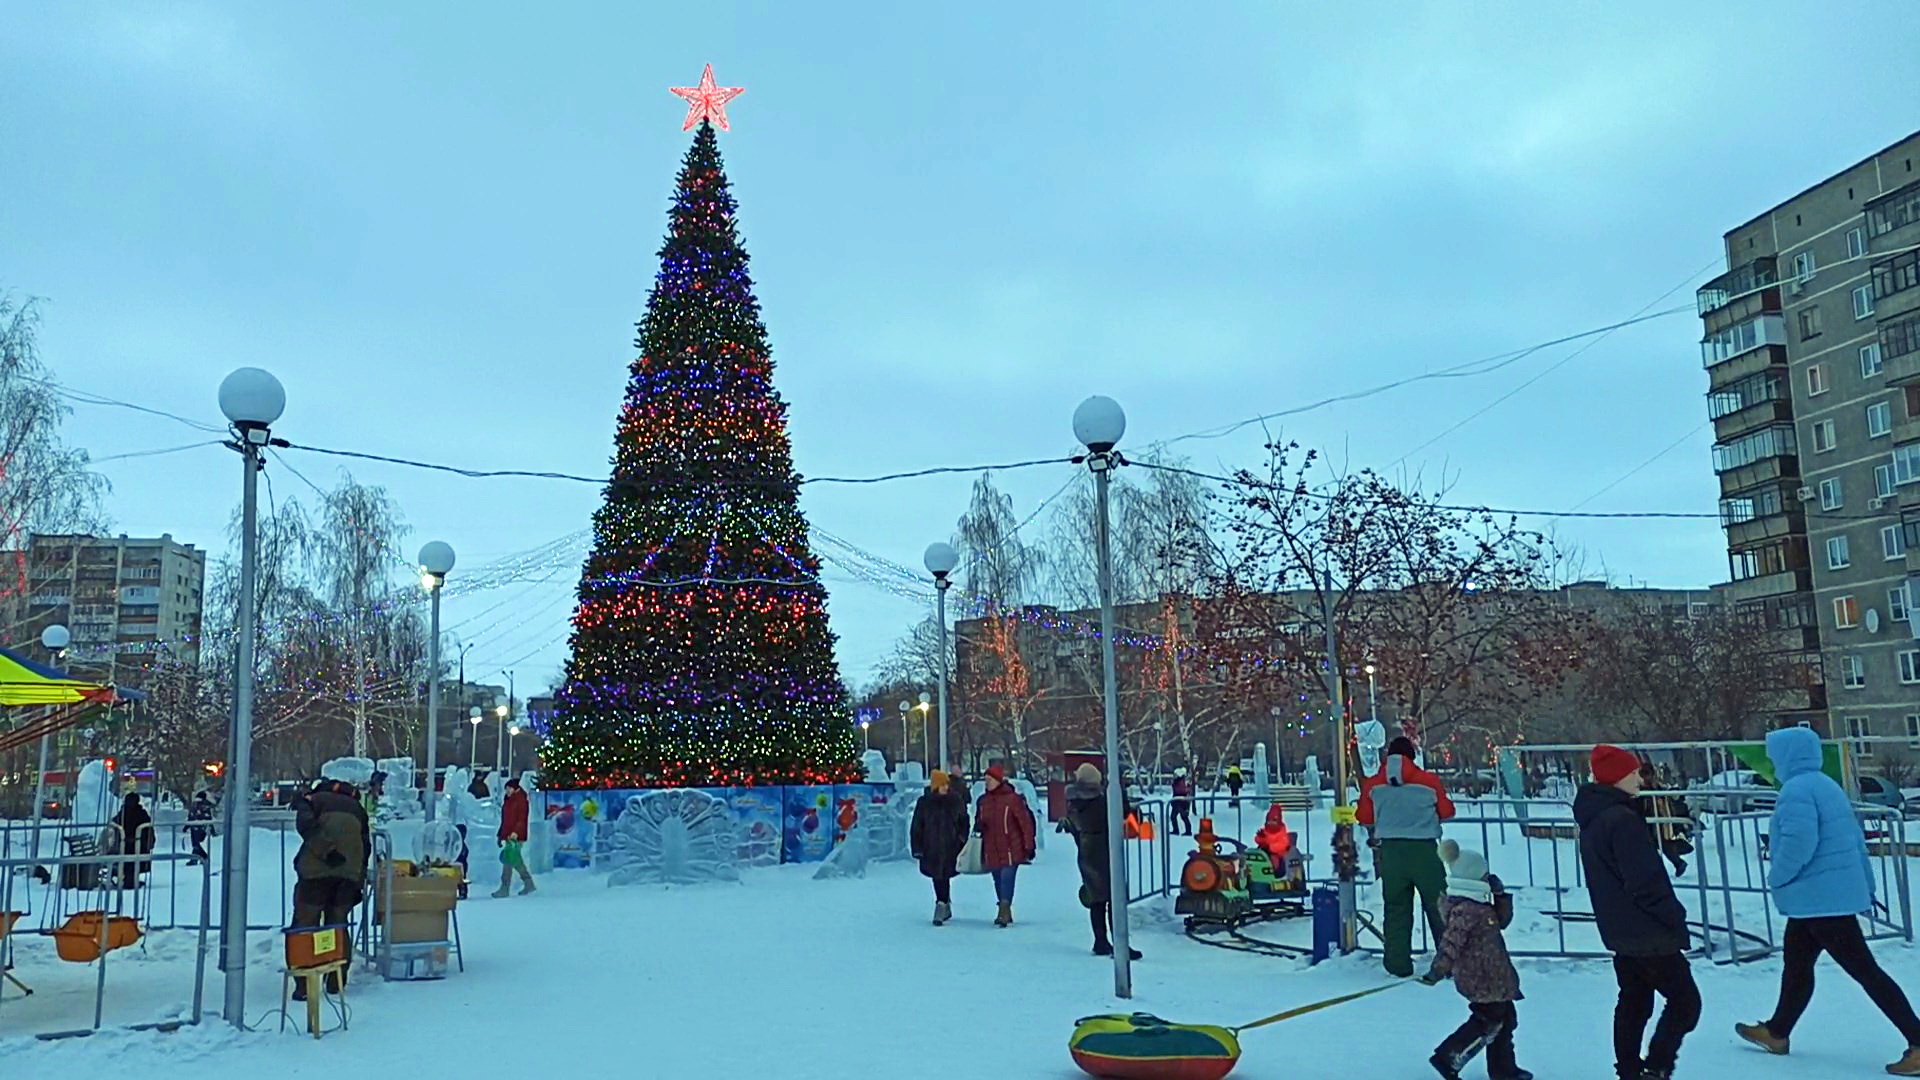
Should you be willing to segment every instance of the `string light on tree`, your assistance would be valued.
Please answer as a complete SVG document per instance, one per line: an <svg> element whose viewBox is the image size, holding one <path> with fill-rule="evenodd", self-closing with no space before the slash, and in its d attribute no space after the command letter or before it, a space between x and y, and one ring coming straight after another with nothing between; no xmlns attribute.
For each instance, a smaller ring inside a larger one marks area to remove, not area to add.
<svg viewBox="0 0 1920 1080"><path fill-rule="evenodd" d="M834 658L824 590L799 501L783 403L773 386L770 353L736 227L734 201L717 147L715 127L727 127L723 106L740 90L714 86L709 66L698 87L674 89L691 103L687 127L699 127L683 165L617 428L613 468L580 579L566 679L550 717L531 718L548 736L542 752L545 786L563 788L818 784L858 780L857 739Z"/></svg>

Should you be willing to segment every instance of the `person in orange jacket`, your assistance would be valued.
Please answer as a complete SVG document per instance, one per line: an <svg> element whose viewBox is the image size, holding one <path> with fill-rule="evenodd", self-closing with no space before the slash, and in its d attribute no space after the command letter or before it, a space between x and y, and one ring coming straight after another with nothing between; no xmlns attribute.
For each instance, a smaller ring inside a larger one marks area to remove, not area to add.
<svg viewBox="0 0 1920 1080"><path fill-rule="evenodd" d="M1433 938L1438 942L1444 925L1440 905L1448 877L1437 848L1444 822L1455 816L1455 809L1440 779L1415 765L1415 745L1404 735L1391 741L1380 772L1363 780L1356 812L1358 823L1370 829L1369 844L1377 849L1384 901L1384 968L1391 974L1407 978L1414 973L1411 949L1414 898L1417 891Z"/></svg>
<svg viewBox="0 0 1920 1080"><path fill-rule="evenodd" d="M536 887L525 860L524 847L529 835L530 800L517 777L506 781L499 831L497 835L501 848L502 877L499 889L491 895L495 898L509 897L513 876L517 871L523 882L521 896L535 891Z"/></svg>

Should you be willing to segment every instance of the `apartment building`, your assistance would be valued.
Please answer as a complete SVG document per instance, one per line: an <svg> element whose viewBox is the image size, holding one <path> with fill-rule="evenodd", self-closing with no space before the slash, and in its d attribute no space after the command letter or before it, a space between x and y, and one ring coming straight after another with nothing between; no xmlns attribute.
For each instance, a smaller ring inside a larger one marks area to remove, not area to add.
<svg viewBox="0 0 1920 1080"><path fill-rule="evenodd" d="M36 534L29 537L27 560L29 619L35 636L45 625L65 624L71 633L70 660L85 671L112 664L115 680L127 684L160 647L185 663L197 663L202 622L206 553L166 535L157 538L105 537L71 534Z"/></svg>
<svg viewBox="0 0 1920 1080"><path fill-rule="evenodd" d="M1715 426L1714 465L1721 487L1720 512L1728 543L1732 602L1761 613L1818 676L1804 716L1834 734L1856 738L1908 735L1920 745L1920 645L1911 611L1920 594L1920 358L1920 133L1915 133L1724 234L1728 271L1698 291L1710 416Z"/></svg>

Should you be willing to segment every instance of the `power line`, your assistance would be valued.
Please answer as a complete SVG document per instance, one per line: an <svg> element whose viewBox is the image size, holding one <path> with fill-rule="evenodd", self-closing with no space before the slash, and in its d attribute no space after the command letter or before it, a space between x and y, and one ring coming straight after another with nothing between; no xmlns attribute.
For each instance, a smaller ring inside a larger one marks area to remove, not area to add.
<svg viewBox="0 0 1920 1080"><path fill-rule="evenodd" d="M1468 513L1498 514L1519 517L1538 517L1568 519L1617 519L1724 520L1719 512L1639 511L1591 512L1513 508L1425 502L1409 499L1410 504L1429 509ZM1227 485L1261 488L1325 502L1335 501L1335 497L1300 488L1292 488L1257 480L1250 477L1232 478L1164 464L1127 461L1130 465L1187 475ZM1852 515L1820 511L1806 508L1806 516L1826 519L1874 521L1886 520L1887 515L1877 514Z"/></svg>
<svg viewBox="0 0 1920 1080"><path fill-rule="evenodd" d="M100 457L89 457L88 464L95 465L114 461L166 455L204 447L222 445L222 440L205 440L171 447L119 453Z"/></svg>

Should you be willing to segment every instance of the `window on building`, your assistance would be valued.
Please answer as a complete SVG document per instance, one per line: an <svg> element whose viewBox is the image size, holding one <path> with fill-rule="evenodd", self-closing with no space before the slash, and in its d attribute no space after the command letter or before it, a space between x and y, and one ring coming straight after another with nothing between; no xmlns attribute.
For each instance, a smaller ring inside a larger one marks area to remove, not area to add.
<svg viewBox="0 0 1920 1080"><path fill-rule="evenodd" d="M1920 683L1920 650L1908 650L1897 654L1897 663L1900 682L1904 684L1913 684Z"/></svg>
<svg viewBox="0 0 1920 1080"><path fill-rule="evenodd" d="M1863 689L1866 684L1864 659L1859 654L1844 654L1841 658L1841 668L1844 689Z"/></svg>
<svg viewBox="0 0 1920 1080"><path fill-rule="evenodd" d="M1881 299L1920 285L1920 252L1910 251L1874 265L1871 272L1874 299Z"/></svg>
<svg viewBox="0 0 1920 1080"><path fill-rule="evenodd" d="M1889 600L1888 604L1890 621L1901 622L1909 621L1910 615L1907 586L1904 582L1901 586L1889 590L1888 596Z"/></svg>
<svg viewBox="0 0 1920 1080"><path fill-rule="evenodd" d="M1852 289L1853 314L1856 321L1863 320L1872 316L1874 309L1874 294L1871 286L1864 285Z"/></svg>
<svg viewBox="0 0 1920 1080"><path fill-rule="evenodd" d="M1866 249L1865 231L1863 227L1855 227L1847 232L1847 246L1849 258L1859 258L1865 255Z"/></svg>
<svg viewBox="0 0 1920 1080"><path fill-rule="evenodd" d="M1920 749L1920 714L1908 714L1905 718L1905 724L1909 749Z"/></svg>
<svg viewBox="0 0 1920 1080"><path fill-rule="evenodd" d="M1827 562L1830 570L1844 569L1850 565L1850 547L1848 537L1843 534L1828 538L1826 542Z"/></svg>
<svg viewBox="0 0 1920 1080"><path fill-rule="evenodd" d="M1893 468L1891 464L1875 466L1874 472L1876 496L1880 498L1890 498L1894 492L1894 481Z"/></svg>
<svg viewBox="0 0 1920 1080"><path fill-rule="evenodd" d="M1920 419L1920 384L1908 384L1902 388L1903 392L1906 419L1911 420Z"/></svg>
<svg viewBox="0 0 1920 1080"><path fill-rule="evenodd" d="M1823 364L1813 364L1807 368L1807 383L1809 396L1818 396L1826 393L1829 389L1825 368Z"/></svg>
<svg viewBox="0 0 1920 1080"><path fill-rule="evenodd" d="M1867 213L1868 228L1871 235L1878 236L1920 220L1920 183L1915 185L1870 208Z"/></svg>
<svg viewBox="0 0 1920 1080"><path fill-rule="evenodd" d="M1866 417L1869 436L1873 438L1890 436L1892 429L1892 421L1891 402L1874 402L1866 407Z"/></svg>
<svg viewBox="0 0 1920 1080"><path fill-rule="evenodd" d="M1804 340L1821 335L1823 328L1823 323L1820 307L1808 307L1800 312L1798 318L1799 322L1800 338Z"/></svg>
<svg viewBox="0 0 1920 1080"><path fill-rule="evenodd" d="M1871 722L1867 716L1846 717L1844 723L1849 738L1855 741L1855 756L1864 758L1872 756L1874 752L1874 743L1870 741L1872 737Z"/></svg>
<svg viewBox="0 0 1920 1080"><path fill-rule="evenodd" d="M1859 353L1861 376L1865 378L1871 378L1880 374L1883 369L1880 350L1877 343L1872 343L1860 348Z"/></svg>
<svg viewBox="0 0 1920 1080"><path fill-rule="evenodd" d="M1797 452L1797 443L1792 425L1781 424L1754 431L1723 443L1716 443L1713 449L1714 469L1722 473L1771 457L1792 455Z"/></svg>
<svg viewBox="0 0 1920 1080"><path fill-rule="evenodd" d="M1903 485L1920 481L1920 443L1909 443L1895 448L1892 457L1892 465L1895 485Z"/></svg>
<svg viewBox="0 0 1920 1080"><path fill-rule="evenodd" d="M1833 598L1832 604L1836 628L1845 629L1856 627L1859 623L1859 608L1856 600L1851 594Z"/></svg>
<svg viewBox="0 0 1920 1080"><path fill-rule="evenodd" d="M1825 453L1834 450L1837 445L1837 439L1835 422L1831 419L1814 422L1812 428L1814 449L1816 453Z"/></svg>
<svg viewBox="0 0 1920 1080"><path fill-rule="evenodd" d="M1843 490L1840 478L1834 477L1822 480L1819 485L1820 502L1823 510L1830 511L1840 509L1843 505Z"/></svg>
<svg viewBox="0 0 1920 1080"><path fill-rule="evenodd" d="M1812 279L1817 271L1815 257L1811 251L1796 254L1793 261L1794 275L1797 282L1804 283Z"/></svg>
<svg viewBox="0 0 1920 1080"><path fill-rule="evenodd" d="M1889 561L1905 559L1906 547L1901 527L1897 524L1880 528L1884 557Z"/></svg>

